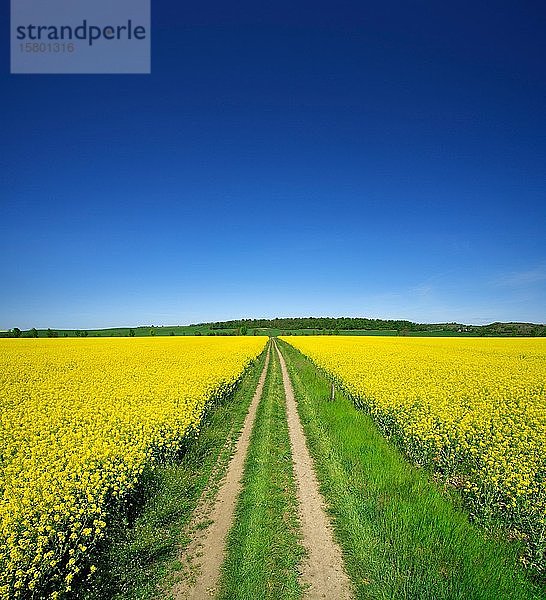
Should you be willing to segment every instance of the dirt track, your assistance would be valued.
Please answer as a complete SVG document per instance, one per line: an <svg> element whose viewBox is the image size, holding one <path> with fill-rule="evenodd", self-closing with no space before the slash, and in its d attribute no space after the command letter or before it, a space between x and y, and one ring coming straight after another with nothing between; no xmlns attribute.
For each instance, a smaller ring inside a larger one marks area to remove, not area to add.
<svg viewBox="0 0 546 600"><path fill-rule="evenodd" d="M233 523L236 504L240 491L245 461L258 406L261 398L270 358L270 349L234 453L229 463L225 477L220 483L217 496L214 489L205 491L191 521L188 532L192 539L181 558L186 575L173 589L174 600L202 600L216 596L223 561L225 557L227 535ZM293 390L284 359L276 344L273 344L280 360L286 399L287 416L298 501L298 510L302 536L302 544L308 553L301 566L301 580L306 589L303 597L310 599L347 600L353 598L351 584L344 570L341 551L333 536L333 532L329 521L299 417Z"/></svg>

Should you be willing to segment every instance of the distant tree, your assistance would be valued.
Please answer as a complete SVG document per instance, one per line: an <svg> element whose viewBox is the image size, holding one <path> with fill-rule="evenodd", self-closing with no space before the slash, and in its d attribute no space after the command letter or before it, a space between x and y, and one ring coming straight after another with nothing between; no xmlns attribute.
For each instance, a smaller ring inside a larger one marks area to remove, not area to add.
<svg viewBox="0 0 546 600"><path fill-rule="evenodd" d="M171 330L169 335L171 336L175 336L175 332L172 330Z"/></svg>
<svg viewBox="0 0 546 600"><path fill-rule="evenodd" d="M240 335L246 336L248 331L248 329L246 325L242 325L240 329Z"/></svg>
<svg viewBox="0 0 546 600"><path fill-rule="evenodd" d="M199 331L195 331L194 334L196 336L201 336L201 332Z"/></svg>
<svg viewBox="0 0 546 600"><path fill-rule="evenodd" d="M135 335L135 330L131 328L128 333L129 337L134 337Z"/></svg>
<svg viewBox="0 0 546 600"><path fill-rule="evenodd" d="M14 327L12 330L12 337L18 338L21 337L22 332L18 327Z"/></svg>
<svg viewBox="0 0 546 600"><path fill-rule="evenodd" d="M206 334L209 336L215 336L216 334L215 332L211 330L212 331L210 331Z"/></svg>
<svg viewBox="0 0 546 600"><path fill-rule="evenodd" d="M47 337L50 338L57 338L58 336L58 332L50 329L49 327L47 330Z"/></svg>
<svg viewBox="0 0 546 600"><path fill-rule="evenodd" d="M34 338L38 338L38 332L36 328L32 328L30 331L30 337Z"/></svg>
<svg viewBox="0 0 546 600"><path fill-rule="evenodd" d="M152 329L151 327L149 334L150 332L150 336L155 336L156 332L155 333L155 329L152 325Z"/></svg>

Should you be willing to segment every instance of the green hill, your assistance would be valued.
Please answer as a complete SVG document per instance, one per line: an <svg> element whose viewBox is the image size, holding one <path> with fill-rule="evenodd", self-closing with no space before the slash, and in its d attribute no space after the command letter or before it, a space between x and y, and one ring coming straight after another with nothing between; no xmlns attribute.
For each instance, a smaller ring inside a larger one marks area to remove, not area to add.
<svg viewBox="0 0 546 600"><path fill-rule="evenodd" d="M21 330L16 327L8 331L0 332L0 337L123 337L199 335L341 335L383 335L416 336L510 336L539 337L546 336L546 324L540 324L511 322L507 323L497 322L485 325L467 325L459 323L418 323L406 320L379 319L359 317L294 317L292 318L257 319L244 319L184 325L162 326L147 325L143 326L80 330L72 329L39 329Z"/></svg>

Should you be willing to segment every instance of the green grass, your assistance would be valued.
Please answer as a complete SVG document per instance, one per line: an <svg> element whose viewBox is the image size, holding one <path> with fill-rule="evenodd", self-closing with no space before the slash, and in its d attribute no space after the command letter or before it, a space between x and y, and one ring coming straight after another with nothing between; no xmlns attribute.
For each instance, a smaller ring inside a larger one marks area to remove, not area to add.
<svg viewBox="0 0 546 600"><path fill-rule="evenodd" d="M147 599L168 596L168 590L160 590L161 583L167 586L171 575L179 565L177 558L180 546L190 540L181 539L181 534L213 472L220 478L233 450L258 382L265 358L265 352L246 373L234 394L209 411L198 438L189 444L187 450L179 461L161 466L147 478L139 504L132 515L127 515L113 525L110 536L98 561L97 575L90 586L79 595L87 600L102 600L107 599L126 600Z"/></svg>
<svg viewBox="0 0 546 600"><path fill-rule="evenodd" d="M385 440L368 415L356 409L350 400L338 391L334 401L329 401L331 383L307 358L280 340L279 345L286 359L298 402L298 406L311 453L314 459L321 487L334 523L335 532L343 551L347 571L354 583L358 598L393 600L397 599L464 600L519 600L544 597L543 591L531 584L517 563L517 548L505 542L487 538L483 530L470 523L466 514L432 482L428 474L411 466L396 449Z"/></svg>
<svg viewBox="0 0 546 600"><path fill-rule="evenodd" d="M280 364L276 353L272 351L268 377L261 402L259 406L247 456L243 481L243 490L238 502L234 525L228 536L228 552L223 568L219 597L224 600L288 600L300 598L302 593L298 580L298 564L303 554L303 550L298 541L297 503Z"/></svg>

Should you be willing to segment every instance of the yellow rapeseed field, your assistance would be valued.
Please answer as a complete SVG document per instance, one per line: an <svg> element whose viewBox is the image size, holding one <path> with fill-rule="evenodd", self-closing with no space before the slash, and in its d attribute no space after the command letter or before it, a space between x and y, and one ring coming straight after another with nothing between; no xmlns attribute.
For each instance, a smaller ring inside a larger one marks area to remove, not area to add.
<svg viewBox="0 0 546 600"><path fill-rule="evenodd" d="M546 499L546 339L405 338L387 337L318 337L290 337L284 339L308 356L320 367L329 373L352 396L356 403L369 412L385 434L395 440L414 462L433 468L461 490L473 514L487 524L499 518L526 542L528 552L525 560L540 571L544 570Z"/></svg>
<svg viewBox="0 0 546 600"><path fill-rule="evenodd" d="M92 550L105 534L109 517L130 495L146 470L153 468L154 463L179 451L187 437L196 434L205 405L231 391L249 363L264 349L266 338L262 337L77 339L0 339L0 598L19 598L34 593L39 597L57 598L72 587L72 580L95 568L89 561Z"/></svg>

